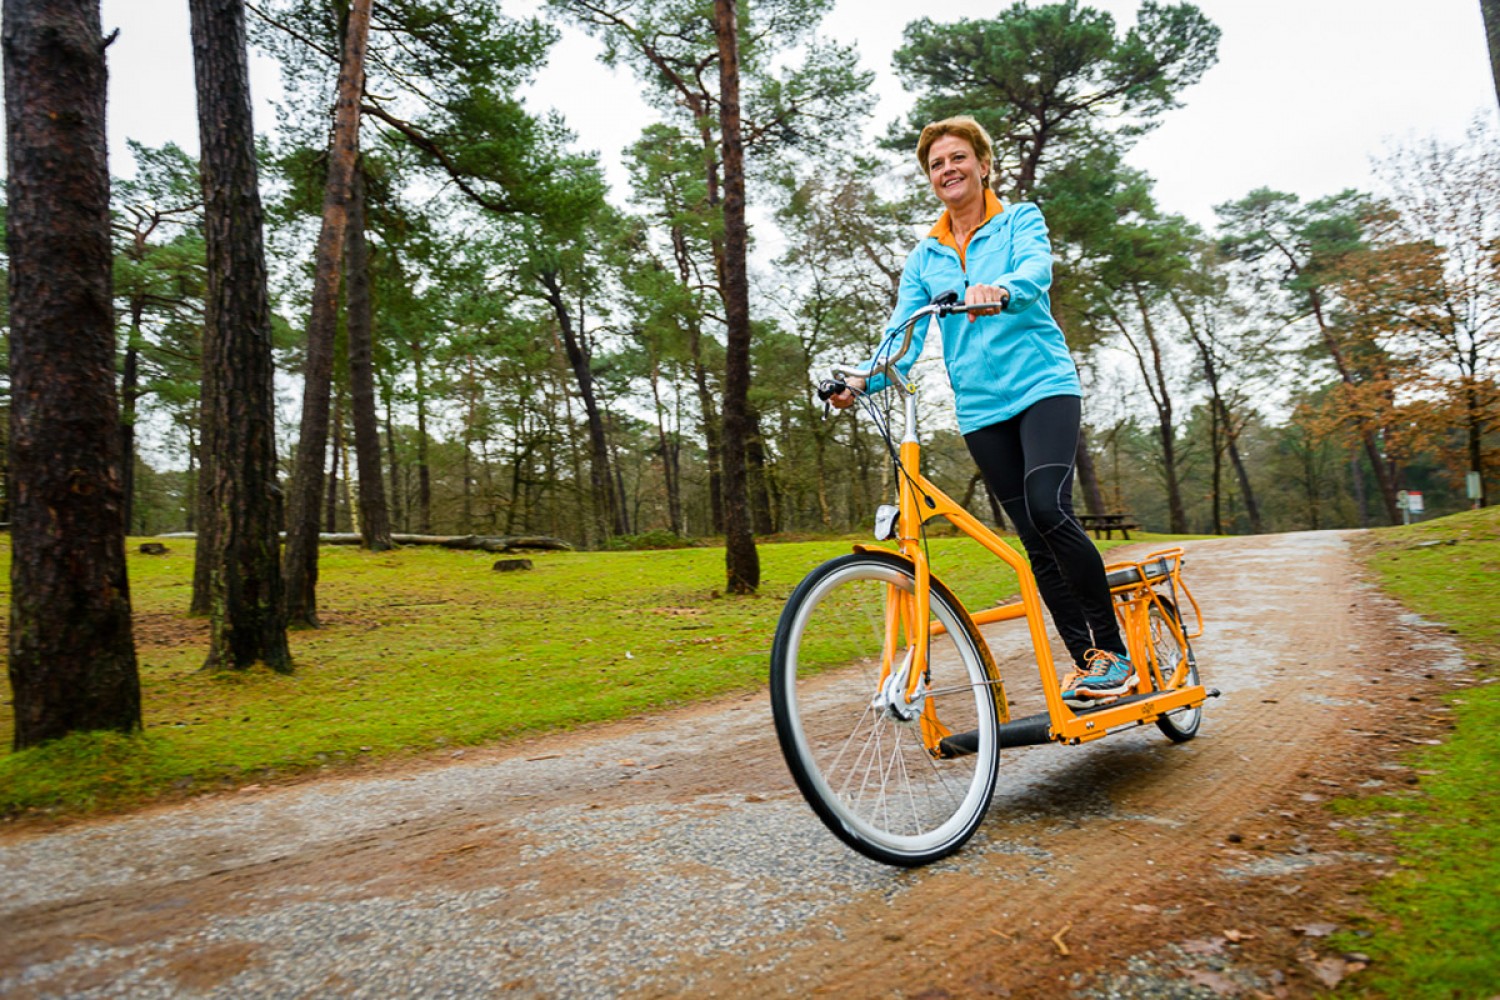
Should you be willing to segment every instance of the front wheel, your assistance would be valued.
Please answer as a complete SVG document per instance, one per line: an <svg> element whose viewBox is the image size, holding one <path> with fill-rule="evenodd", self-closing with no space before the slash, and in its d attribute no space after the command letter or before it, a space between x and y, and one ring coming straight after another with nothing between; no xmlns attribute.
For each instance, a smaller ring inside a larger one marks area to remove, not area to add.
<svg viewBox="0 0 1500 1000"><path fill-rule="evenodd" d="M997 774L998 676L975 626L949 591L934 579L930 591L931 620L942 628L930 637L927 665L915 703L892 703L890 675L909 661L916 583L910 564L894 555L872 552L841 557L814 569L792 594L778 624L771 662L771 700L778 739L792 775L805 798L828 828L848 845L871 859L894 865L917 867L957 851L976 831L990 802ZM943 734L976 731L976 753L944 759L937 746Z"/></svg>
<svg viewBox="0 0 1500 1000"><path fill-rule="evenodd" d="M1194 686L1201 684L1195 656L1188 640L1178 611L1171 601L1159 596L1148 612L1150 639L1162 679L1169 681L1185 660L1186 668L1184 679L1175 687ZM1156 720L1157 727L1173 742L1186 742L1196 735L1202 720L1202 704L1191 708L1177 710Z"/></svg>

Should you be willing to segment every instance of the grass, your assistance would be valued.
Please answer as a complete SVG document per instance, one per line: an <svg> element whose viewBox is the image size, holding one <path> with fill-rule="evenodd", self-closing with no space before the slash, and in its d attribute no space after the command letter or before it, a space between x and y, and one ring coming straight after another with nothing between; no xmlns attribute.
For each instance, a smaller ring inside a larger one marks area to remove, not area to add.
<svg viewBox="0 0 1500 1000"><path fill-rule="evenodd" d="M1341 945L1370 954L1375 964L1341 992L1347 995L1374 995L1415 1000L1495 997L1500 991L1500 813L1500 683L1494 683L1500 663L1500 616L1496 616L1495 581L1500 578L1500 507L1374 533L1365 560L1383 588L1422 616L1448 624L1480 669L1479 683L1448 695L1456 726L1448 742L1415 755L1422 795L1416 798L1362 800L1344 804L1351 811L1388 813L1392 818L1400 851L1399 874L1376 884L1369 897L1384 919L1362 929L1369 937L1346 936Z"/></svg>
<svg viewBox="0 0 1500 1000"><path fill-rule="evenodd" d="M493 573L493 555L419 547L375 555L349 546L321 550L319 602L324 628L291 633L295 672L203 673L207 626L185 615L191 588L193 543L170 540L168 555L144 556L130 546L129 567L146 726L141 735L79 734L25 751L0 754L0 816L35 814L62 816L132 808L158 800L440 750L521 739L531 734L612 720L763 685L775 624L785 598L809 568L851 549L851 539L761 544L762 594L752 598L723 598L723 549L536 554L532 573ZM1014 575L975 544L959 537L932 540L933 564L962 598L983 607L1014 591ZM9 541L0 538L0 588L8 588ZM10 746L12 720L0 712L0 746Z"/></svg>

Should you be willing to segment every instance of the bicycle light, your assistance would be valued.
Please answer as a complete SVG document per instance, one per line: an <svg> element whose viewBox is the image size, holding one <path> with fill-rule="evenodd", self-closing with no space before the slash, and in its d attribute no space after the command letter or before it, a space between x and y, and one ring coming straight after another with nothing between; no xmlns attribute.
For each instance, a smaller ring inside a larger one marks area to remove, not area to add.
<svg viewBox="0 0 1500 1000"><path fill-rule="evenodd" d="M880 504L876 510L875 517L874 536L876 540L889 540L896 537L896 526L899 515L899 508L891 504Z"/></svg>

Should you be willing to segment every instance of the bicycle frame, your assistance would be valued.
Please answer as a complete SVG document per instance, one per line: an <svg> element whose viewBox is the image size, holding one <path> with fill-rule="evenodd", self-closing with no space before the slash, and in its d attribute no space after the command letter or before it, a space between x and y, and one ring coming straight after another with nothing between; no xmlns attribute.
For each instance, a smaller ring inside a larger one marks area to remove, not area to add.
<svg viewBox="0 0 1500 1000"><path fill-rule="evenodd" d="M1141 563L1118 564L1107 569L1123 581L1111 588L1129 649L1143 683L1154 679L1156 691L1077 711L1063 700L1044 621L1042 600L1029 564L1015 549L926 478L920 471L921 448L917 433L915 384L904 379L894 365L908 350L916 322L926 316L966 311L966 307L940 302L918 311L907 324L904 345L890 360L874 369L835 368L835 375L868 377L884 372L903 401L905 428L899 449L898 502L895 537L900 555L911 563L916 583L912 595L890 592L879 696L898 712L921 702L923 744L936 756L939 742L948 734L923 690L929 636L942 632L943 626L932 621L930 605L931 569L921 537L926 523L941 517L1006 563L1017 575L1022 600L969 614L975 625L1025 618L1038 667L1048 719L1047 741L1076 744L1100 738L1117 728L1147 723L1171 711L1200 705L1209 695L1201 684L1170 690L1170 684L1183 682L1186 662L1165 679L1149 639L1149 609L1157 606L1178 639L1192 638L1202 633L1202 613L1180 578L1181 549L1153 554ZM1173 614L1166 614L1153 583L1164 579L1174 594L1185 593L1198 617L1198 632L1185 633ZM1010 721L1009 706L998 676L993 683L1001 725ZM908 638L908 661L899 666L892 661L901 626ZM903 682L905 707L895 702L890 682L893 675ZM856 550L887 549L861 545Z"/></svg>

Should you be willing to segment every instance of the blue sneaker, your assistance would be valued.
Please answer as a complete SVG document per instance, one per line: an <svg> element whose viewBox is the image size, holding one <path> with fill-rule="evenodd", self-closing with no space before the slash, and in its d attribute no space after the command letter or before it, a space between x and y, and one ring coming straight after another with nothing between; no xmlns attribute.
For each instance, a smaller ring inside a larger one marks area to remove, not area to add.
<svg viewBox="0 0 1500 1000"><path fill-rule="evenodd" d="M1098 649L1091 649L1085 656L1086 663L1084 668L1069 675L1062 682L1062 698L1076 700L1112 697L1126 694L1138 684L1138 678L1128 656Z"/></svg>

